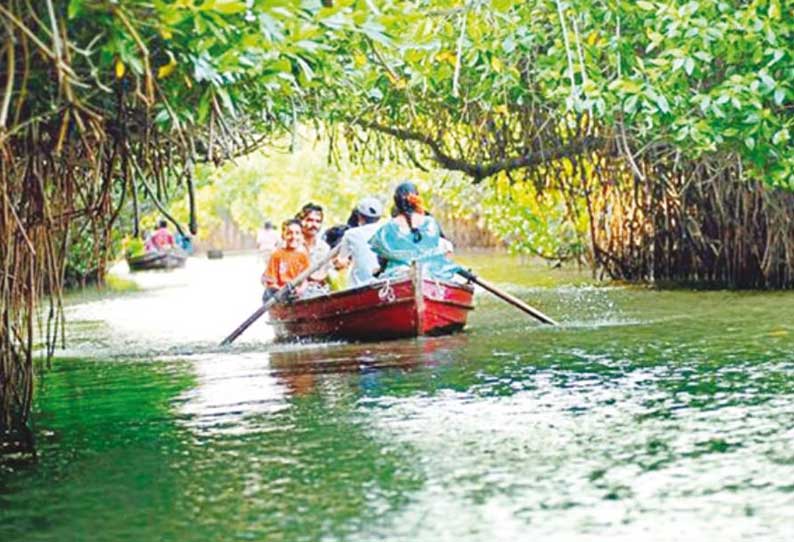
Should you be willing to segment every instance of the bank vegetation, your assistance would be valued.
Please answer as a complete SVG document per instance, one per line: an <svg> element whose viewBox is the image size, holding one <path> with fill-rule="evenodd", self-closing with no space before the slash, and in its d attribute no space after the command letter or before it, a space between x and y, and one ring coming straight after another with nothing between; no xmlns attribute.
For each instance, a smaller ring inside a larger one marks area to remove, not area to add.
<svg viewBox="0 0 794 542"><path fill-rule="evenodd" d="M618 279L695 281L738 288L782 288L794 286L794 231L791 224L794 159L791 139L794 99L794 11L782 0L597 1L591 0L414 0L407 2L341 0L127 0L11 0L0 4L0 239L0 433L26 427L33 394L33 355L39 328L50 356L64 327L59 299L68 255L77 242L102 275L120 225L136 236L142 211L155 208L184 230L197 231L195 169L202 164L219 165L295 133L306 122L327 138L331 164L344 152L353 161L400 164L426 172L448 170L478 189L475 199L459 188L459 207L480 216L518 249L551 258L587 261L595 271ZM167 204L176 197L185 199L186 216L172 217Z"/></svg>

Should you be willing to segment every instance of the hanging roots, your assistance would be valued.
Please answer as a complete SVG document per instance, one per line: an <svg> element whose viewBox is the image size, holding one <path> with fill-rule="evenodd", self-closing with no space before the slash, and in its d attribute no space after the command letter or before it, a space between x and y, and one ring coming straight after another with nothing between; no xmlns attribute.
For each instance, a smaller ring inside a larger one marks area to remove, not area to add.
<svg viewBox="0 0 794 542"><path fill-rule="evenodd" d="M0 4L0 145L0 440L26 430L33 394L33 360L36 344L43 344L45 358L50 358L59 338L63 340L63 310L61 300L66 255L73 239L92 239L92 259L101 278L109 255L111 233L125 206L133 207L135 225L143 198L166 214L160 198L166 199L184 179L189 197L194 195L191 167L200 158L214 161L253 150L264 141L247 135L240 125L230 126L213 110L212 123L224 123L224 134L211 133L208 144L203 143L213 128L190 126L174 117L168 131L154 121L157 111L172 111L149 70L140 75L118 73L104 84L100 82L91 58L97 53L70 41L62 2L55 11L52 2L11 1ZM190 230L196 232L196 218L191 215ZM43 340L39 342L38 331L43 331ZM45 299L44 311L38 306Z"/></svg>

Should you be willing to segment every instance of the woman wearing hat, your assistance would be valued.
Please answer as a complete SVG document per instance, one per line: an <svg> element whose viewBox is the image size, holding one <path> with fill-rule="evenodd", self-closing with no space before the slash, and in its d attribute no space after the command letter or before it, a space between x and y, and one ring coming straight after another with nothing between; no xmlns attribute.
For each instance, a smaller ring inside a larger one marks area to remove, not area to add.
<svg viewBox="0 0 794 542"><path fill-rule="evenodd" d="M393 218L379 229L370 241L370 245L379 258L386 263L380 277L389 277L401 274L408 270L413 262L418 262L429 276L441 280L451 280L461 267L445 258L445 248L440 244L441 230L434 218L425 212L423 201L415 185L410 182L404 182L397 187L394 194L395 211Z"/></svg>

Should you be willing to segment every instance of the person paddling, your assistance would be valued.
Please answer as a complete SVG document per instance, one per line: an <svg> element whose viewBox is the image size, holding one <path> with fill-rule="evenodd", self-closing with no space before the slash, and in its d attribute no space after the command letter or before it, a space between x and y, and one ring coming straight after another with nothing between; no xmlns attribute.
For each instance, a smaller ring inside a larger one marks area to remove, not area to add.
<svg viewBox="0 0 794 542"><path fill-rule="evenodd" d="M291 219L284 222L282 226L282 247L277 249L272 253L266 269L260 280L266 288L265 297L281 288L299 275L310 266L309 256L303 249L303 237L301 223L298 219ZM306 287L305 283L298 287L296 292L299 296Z"/></svg>
<svg viewBox="0 0 794 542"><path fill-rule="evenodd" d="M384 263L379 278L388 278L405 273L413 262L418 262L427 276L440 280L451 280L462 268L445 257L446 248L440 244L441 230L435 219L426 213L424 203L414 183L404 182L396 188L394 195L395 214L392 219L382 226L373 236L369 242L372 249Z"/></svg>

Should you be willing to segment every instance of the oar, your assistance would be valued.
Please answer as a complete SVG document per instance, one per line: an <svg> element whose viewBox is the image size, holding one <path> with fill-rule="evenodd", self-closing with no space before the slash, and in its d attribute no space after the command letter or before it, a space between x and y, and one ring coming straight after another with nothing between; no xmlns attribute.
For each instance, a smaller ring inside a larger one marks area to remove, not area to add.
<svg viewBox="0 0 794 542"><path fill-rule="evenodd" d="M225 346L230 344L235 340L249 327L276 303L285 300L290 290L298 287L309 277L324 266L338 253L341 248L341 243L333 249L322 259L304 271L289 283L274 293L263 302L263 305L252 314L237 328L221 342L221 346Z"/></svg>
<svg viewBox="0 0 794 542"><path fill-rule="evenodd" d="M528 305L519 299L500 289L494 285L478 277L469 270L461 270L457 273L488 291L526 313L546 324L553 325L559 325L558 323L538 310Z"/></svg>

